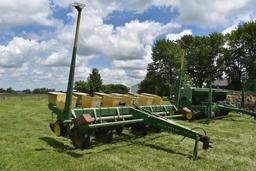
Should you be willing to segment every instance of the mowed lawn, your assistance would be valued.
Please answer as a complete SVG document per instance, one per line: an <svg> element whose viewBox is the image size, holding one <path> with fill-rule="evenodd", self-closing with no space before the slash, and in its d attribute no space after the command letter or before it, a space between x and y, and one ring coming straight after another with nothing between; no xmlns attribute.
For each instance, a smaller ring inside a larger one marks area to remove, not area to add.
<svg viewBox="0 0 256 171"><path fill-rule="evenodd" d="M137 138L132 135L129 130L124 131L123 136L114 135L114 139L112 144L104 144L93 141L90 149L84 150L74 149L69 139L57 137L50 131L48 124L51 119L50 112L47 107L47 95L34 95L32 96L9 96L4 98L0 96L0 170L15 170L19 171L24 170L55 170L82 170L86 171L91 170L95 171L102 170L111 171L132 170L145 171L152 170L156 171L179 170L196 170L194 171L203 170L256 170L256 122L252 117L239 114L230 114L231 117L215 120L209 124L184 121L177 121L189 127L201 127L205 129L214 143L212 148L207 151L202 150L202 143L199 144L199 160L193 161L192 156L194 141L187 138L179 144L177 143L184 137L163 132L158 134L154 133L148 135L144 137Z"/></svg>

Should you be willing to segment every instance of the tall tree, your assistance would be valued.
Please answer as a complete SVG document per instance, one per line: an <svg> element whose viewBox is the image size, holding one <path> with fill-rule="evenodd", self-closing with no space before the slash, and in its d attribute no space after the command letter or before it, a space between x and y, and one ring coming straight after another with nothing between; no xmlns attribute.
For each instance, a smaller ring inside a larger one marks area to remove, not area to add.
<svg viewBox="0 0 256 171"><path fill-rule="evenodd" d="M215 80L222 77L225 66L224 65L224 36L220 33L213 33L208 36L196 36L188 35L184 36L178 41L185 50L185 57L187 61L187 71L193 82L196 87L202 87L206 83L207 85L211 84Z"/></svg>
<svg viewBox="0 0 256 171"><path fill-rule="evenodd" d="M146 78L141 82L139 91L142 92L146 90L147 92L152 91L149 93L153 93L166 96L171 96L170 92L174 92L175 84L177 80L178 73L180 64L180 59L182 55L182 50L179 44L176 43L172 41L164 39L160 40L157 40L152 48L152 58L153 62L149 64L147 70L148 72ZM151 87L147 87L147 85L149 86Z"/></svg>
<svg viewBox="0 0 256 171"><path fill-rule="evenodd" d="M256 38L255 40L256 34L256 23L255 21L253 22L248 22L238 26L238 28L227 35L227 49L228 49L226 62L227 68L227 73L230 83L230 87L236 89L241 89L242 81L242 79L256 79Z"/></svg>
<svg viewBox="0 0 256 171"><path fill-rule="evenodd" d="M102 88L102 80L100 75L98 69L94 68L92 69L92 73L90 73L88 78L87 81L89 86L89 90L90 94L94 95L93 94L93 93L101 90Z"/></svg>

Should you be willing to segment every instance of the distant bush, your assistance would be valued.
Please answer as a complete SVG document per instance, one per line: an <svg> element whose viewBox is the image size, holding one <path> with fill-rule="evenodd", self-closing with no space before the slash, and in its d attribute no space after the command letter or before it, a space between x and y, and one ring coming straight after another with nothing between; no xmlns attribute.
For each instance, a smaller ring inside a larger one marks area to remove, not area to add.
<svg viewBox="0 0 256 171"><path fill-rule="evenodd" d="M23 93L28 94L32 93L30 89L26 89L22 91Z"/></svg>
<svg viewBox="0 0 256 171"><path fill-rule="evenodd" d="M55 89L41 88L36 88L31 92L34 94L46 94L51 91L55 91Z"/></svg>
<svg viewBox="0 0 256 171"><path fill-rule="evenodd" d="M126 86L122 84L110 84L106 85L103 85L103 92L106 93L118 93L125 94L129 92L129 88Z"/></svg>

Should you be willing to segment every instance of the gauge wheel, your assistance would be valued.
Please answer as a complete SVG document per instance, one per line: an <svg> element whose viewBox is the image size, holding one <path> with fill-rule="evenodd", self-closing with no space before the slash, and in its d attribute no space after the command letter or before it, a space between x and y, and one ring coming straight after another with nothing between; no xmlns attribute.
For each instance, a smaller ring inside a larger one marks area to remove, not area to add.
<svg viewBox="0 0 256 171"><path fill-rule="evenodd" d="M55 135L58 136L65 136L66 134L66 129L62 121L58 120L54 123L50 123L50 128Z"/></svg>

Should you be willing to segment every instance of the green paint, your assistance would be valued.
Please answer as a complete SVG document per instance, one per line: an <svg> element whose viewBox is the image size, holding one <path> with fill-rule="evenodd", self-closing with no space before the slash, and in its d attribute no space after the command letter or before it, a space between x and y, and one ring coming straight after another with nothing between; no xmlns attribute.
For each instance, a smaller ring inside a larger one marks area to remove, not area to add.
<svg viewBox="0 0 256 171"><path fill-rule="evenodd" d="M78 15L76 29L74 43L73 51L72 56L70 68L68 84L67 88L67 92L65 106L63 114L64 119L66 119L70 118L71 112L71 107L72 99L73 89L74 77L76 61L76 54L77 50L78 38L80 22L82 8L78 7L80 6L75 6L78 12Z"/></svg>

